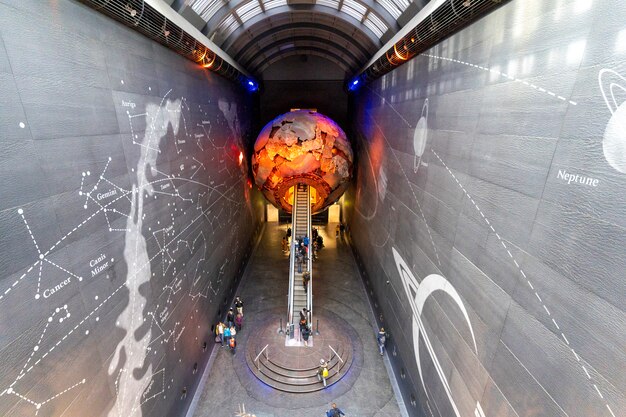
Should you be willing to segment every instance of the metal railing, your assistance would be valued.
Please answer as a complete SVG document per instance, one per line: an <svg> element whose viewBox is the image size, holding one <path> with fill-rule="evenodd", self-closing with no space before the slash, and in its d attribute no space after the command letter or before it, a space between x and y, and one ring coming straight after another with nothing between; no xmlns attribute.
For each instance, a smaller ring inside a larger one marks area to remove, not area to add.
<svg viewBox="0 0 626 417"><path fill-rule="evenodd" d="M309 238L309 243L307 249L308 256L307 263L307 270L309 274L309 280L307 284L307 301L308 319L308 323L312 323L313 317L312 304L312 282L313 278L312 269L313 249L312 228L311 201L311 188L309 185L307 188L307 230L306 234Z"/></svg>
<svg viewBox="0 0 626 417"><path fill-rule="evenodd" d="M265 351L266 355L265 353L266 360L269 360L268 348L269 344L266 344L264 348L260 351L253 361L254 362L255 362L257 366L257 370L261 371L260 370L260 363L259 359L262 353Z"/></svg>
<svg viewBox="0 0 626 417"><path fill-rule="evenodd" d="M296 241L295 237L296 227L295 204L292 210L292 217L291 230L292 230L290 246L290 255L289 260L290 264L289 271L289 282L288 305L288 312L287 327L289 328L292 323L293 313L293 299L295 275L295 258L296 254L294 242Z"/></svg>

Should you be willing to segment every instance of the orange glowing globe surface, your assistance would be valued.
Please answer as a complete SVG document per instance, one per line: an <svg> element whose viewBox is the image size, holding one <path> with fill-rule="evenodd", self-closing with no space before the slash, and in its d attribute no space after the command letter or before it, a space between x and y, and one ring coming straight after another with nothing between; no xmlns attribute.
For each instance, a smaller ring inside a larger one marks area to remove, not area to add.
<svg viewBox="0 0 626 417"><path fill-rule="evenodd" d="M252 159L252 166L256 184L273 205L288 212L292 211L294 187L299 183L308 184L311 188L312 213L319 212L338 200L348 187L353 172L353 152L345 133L333 120L319 113L307 109L289 112L275 118L262 129L255 143Z"/></svg>

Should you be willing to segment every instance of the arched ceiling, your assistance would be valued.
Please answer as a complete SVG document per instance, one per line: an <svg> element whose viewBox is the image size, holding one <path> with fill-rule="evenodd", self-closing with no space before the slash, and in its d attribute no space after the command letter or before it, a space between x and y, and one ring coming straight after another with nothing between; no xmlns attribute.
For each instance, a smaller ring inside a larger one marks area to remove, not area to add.
<svg viewBox="0 0 626 417"><path fill-rule="evenodd" d="M426 4L427 0L216 0L178 0L171 5L246 69L257 75L274 62L293 54L321 56L335 63L348 73L353 73L363 66L398 30Z"/></svg>

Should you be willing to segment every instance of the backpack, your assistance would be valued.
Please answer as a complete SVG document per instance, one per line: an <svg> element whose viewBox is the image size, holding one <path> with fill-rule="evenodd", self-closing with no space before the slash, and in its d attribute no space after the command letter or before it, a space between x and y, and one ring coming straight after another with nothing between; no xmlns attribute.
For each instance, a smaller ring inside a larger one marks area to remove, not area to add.
<svg viewBox="0 0 626 417"><path fill-rule="evenodd" d="M233 338L232 337L229 341L230 348L235 348L236 346L236 340Z"/></svg>
<svg viewBox="0 0 626 417"><path fill-rule="evenodd" d="M322 377L324 378L328 378L329 374L328 368L324 367L322 373Z"/></svg>

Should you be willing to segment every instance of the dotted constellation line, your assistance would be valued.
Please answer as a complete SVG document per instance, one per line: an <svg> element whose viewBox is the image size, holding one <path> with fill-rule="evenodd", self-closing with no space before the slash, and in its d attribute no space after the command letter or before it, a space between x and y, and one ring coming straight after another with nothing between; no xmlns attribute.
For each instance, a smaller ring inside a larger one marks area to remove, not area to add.
<svg viewBox="0 0 626 417"><path fill-rule="evenodd" d="M459 181L454 174L437 153L432 148L431 151L437 158L463 191L465 195L472 203L483 219L497 238L518 270L521 276L526 280L527 284L539 302L542 306L544 311L551 320L557 330L557 334L561 337L570 349L579 365L593 386L600 399L604 401L606 407L612 416L615 417L615 415L601 392L589 373L579 356L571 345L565 334L559 326L536 289L519 264L507 246L506 243L496 231L493 226L463 185Z"/></svg>
<svg viewBox="0 0 626 417"><path fill-rule="evenodd" d="M569 100L562 96L531 83L495 69L482 66L466 62L451 58L444 57L428 54L421 54L424 56L457 63L479 69L492 73L499 75L513 81L518 82L526 86L560 100L569 103L573 105L577 105L577 102Z"/></svg>

